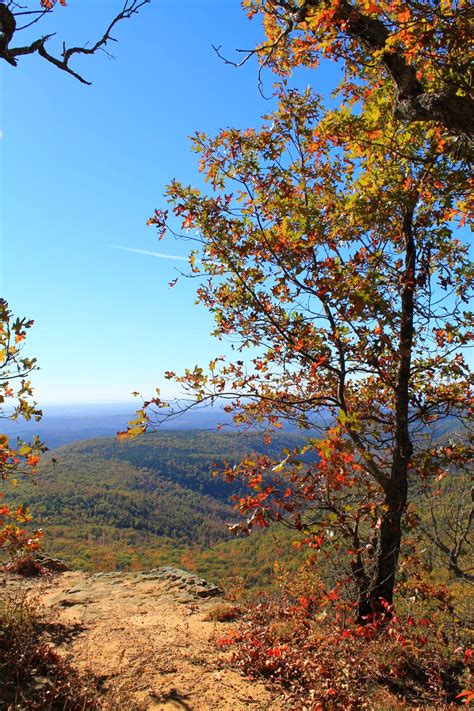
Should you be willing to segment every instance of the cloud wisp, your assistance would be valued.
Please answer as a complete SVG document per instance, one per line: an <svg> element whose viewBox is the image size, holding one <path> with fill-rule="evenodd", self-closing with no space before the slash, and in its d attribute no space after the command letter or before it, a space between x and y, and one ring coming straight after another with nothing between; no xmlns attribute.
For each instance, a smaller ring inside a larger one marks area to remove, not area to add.
<svg viewBox="0 0 474 711"><path fill-rule="evenodd" d="M164 253L145 250L116 245L112 245L112 248L124 251L146 255L161 259L174 260L189 262L188 257L179 255L172 255Z"/></svg>

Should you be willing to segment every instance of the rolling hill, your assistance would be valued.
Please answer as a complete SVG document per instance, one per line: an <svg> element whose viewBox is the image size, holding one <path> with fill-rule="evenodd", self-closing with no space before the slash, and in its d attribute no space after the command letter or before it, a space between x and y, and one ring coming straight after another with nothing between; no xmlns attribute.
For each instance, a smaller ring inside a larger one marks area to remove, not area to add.
<svg viewBox="0 0 474 711"><path fill-rule="evenodd" d="M224 585L230 580L244 579L246 585L264 586L271 578L274 560L284 561L291 567L298 563L291 542L299 537L297 533L277 526L253 534L249 539L233 538L225 524L240 521L239 513L233 509L231 496L240 493L236 484L232 486L212 474L216 464L225 460L236 463L248 451L266 451L276 457L284 448L296 446L305 435L285 432L274 436L270 445L265 445L262 437L254 434L239 435L200 431L159 431L123 443L114 437L90 439L62 446L45 457L35 483L27 480L12 488L10 481L3 484L8 501L30 505L35 527L41 527L46 533L43 546L45 551L64 560L72 567L90 571L144 569L170 563L195 571ZM437 523L439 535L447 541L453 512L457 511L466 492L459 477L453 475L444 482L445 492ZM429 524L429 499L418 494L416 485L412 493L422 520ZM424 550L436 566L442 562L439 552L428 539Z"/></svg>
<svg viewBox="0 0 474 711"><path fill-rule="evenodd" d="M270 572L271 564L268 548L273 549L277 539L290 536L286 532L272 533L272 543L265 544L265 535L249 547L246 541L232 539L225 524L239 520L239 515L232 507L230 497L239 490L212 474L215 464L223 460L236 461L247 451L269 451L274 454L301 441L300 434L278 434L268 447L261 436L228 434L197 431L164 431L123 442L111 437L74 442L54 450L51 456L46 456L35 482L21 482L8 496L31 507L34 525L45 530L44 550L62 558L73 567L88 570L135 569L175 562L204 573L215 567L221 579L231 570L238 573L241 550L246 549L245 560L254 556L257 566L250 576L256 579L256 570Z"/></svg>

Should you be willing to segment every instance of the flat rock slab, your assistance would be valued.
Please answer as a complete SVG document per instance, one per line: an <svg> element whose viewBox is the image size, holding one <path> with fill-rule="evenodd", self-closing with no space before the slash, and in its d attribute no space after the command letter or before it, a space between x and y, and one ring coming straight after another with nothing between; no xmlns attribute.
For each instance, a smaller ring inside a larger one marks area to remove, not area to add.
<svg viewBox="0 0 474 711"><path fill-rule="evenodd" d="M222 592L215 586L189 572L169 567L144 572L87 574L80 572L65 572L50 578L22 579L10 574L0 575L0 596L19 587L37 600L44 610L45 633L57 651L71 658L73 664L82 671L91 672L101 678L110 709L126 708L130 711L158 711L162 709L241 711L252 709L278 710L283 708L263 685L244 678L229 666L229 654L216 644L217 640L228 637L235 624L215 622L209 619L209 610L221 603Z"/></svg>

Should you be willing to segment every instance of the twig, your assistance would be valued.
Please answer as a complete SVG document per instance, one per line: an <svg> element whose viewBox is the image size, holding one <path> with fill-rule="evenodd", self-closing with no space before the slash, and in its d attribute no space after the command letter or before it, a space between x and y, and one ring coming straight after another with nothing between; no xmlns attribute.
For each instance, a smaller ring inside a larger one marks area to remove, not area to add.
<svg viewBox="0 0 474 711"><path fill-rule="evenodd" d="M139 11L152 0L126 0L121 11L113 19L100 39L90 47L73 47L67 48L64 43L61 57L57 57L47 51L45 44L55 33L48 34L23 47L18 47L7 50L0 56L11 64L16 65L16 57L36 53L59 69L71 75L83 84L90 85L91 83L69 66L70 58L77 54L88 55L94 54L99 50L103 51L112 59L111 54L105 50L105 45L109 42L117 42L116 38L111 36L112 29L122 20L129 19ZM24 29L38 21L42 16L51 11L30 11L42 13L37 18L20 29ZM20 14L30 14L28 13L16 13Z"/></svg>

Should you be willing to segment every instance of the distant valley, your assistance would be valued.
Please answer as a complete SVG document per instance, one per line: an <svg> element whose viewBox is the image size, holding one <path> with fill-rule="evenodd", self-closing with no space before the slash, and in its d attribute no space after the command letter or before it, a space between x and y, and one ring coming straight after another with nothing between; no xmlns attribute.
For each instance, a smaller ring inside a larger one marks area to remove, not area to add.
<svg viewBox="0 0 474 711"><path fill-rule="evenodd" d="M52 450L44 456L36 481L22 480L14 487L6 481L3 490L9 502L30 505L34 525L45 530L44 551L63 559L73 568L87 570L139 570L172 563L196 572L224 585L233 580L242 580L247 585L264 585L270 579L275 559L295 565L298 557L290 544L299 535L280 526L258 532L247 539L234 539L225 524L240 521L240 515L233 507L232 495L241 493L237 485L230 485L212 473L216 465L225 460L236 462L248 451L265 451L276 457L286 447L294 447L308 435L286 429L274 436L269 447L261 435L214 431L224 416L218 408L197 411L176 422L182 429L166 429L122 442L115 435L133 415L133 406L77 407L48 409L42 421L19 425L5 421L3 429L7 434L30 438L37 432ZM436 428L438 436L450 431L452 422L444 421Z"/></svg>
<svg viewBox="0 0 474 711"><path fill-rule="evenodd" d="M212 474L215 464L227 460L237 462L244 452L266 450L275 455L301 441L302 435L281 432L274 437L270 446L265 445L262 435L242 435L190 430L152 432L133 440L121 442L115 437L89 439L61 446L45 456L35 482L22 482L8 493L9 499L31 506L34 525L45 530L44 550L67 561L72 567L87 570L140 569L168 563L176 563L223 581L242 573L262 581L270 574L278 541L296 537L284 530L251 537L251 541L232 538L225 523L240 521L240 515L232 506L231 496L240 491Z"/></svg>

